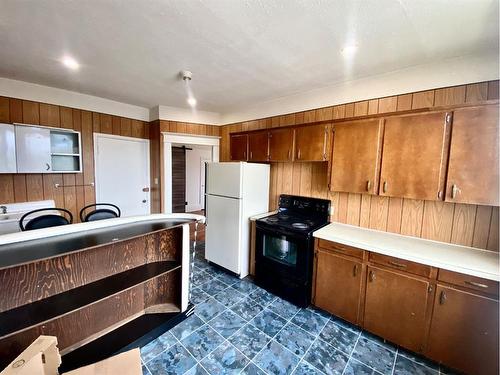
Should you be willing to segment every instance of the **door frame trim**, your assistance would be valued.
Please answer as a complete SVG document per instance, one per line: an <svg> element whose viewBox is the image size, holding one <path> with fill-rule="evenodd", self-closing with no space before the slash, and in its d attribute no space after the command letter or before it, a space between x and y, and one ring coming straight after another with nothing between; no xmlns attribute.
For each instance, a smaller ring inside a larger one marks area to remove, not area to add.
<svg viewBox="0 0 500 375"><path fill-rule="evenodd" d="M97 162L98 154L98 149L97 140L100 138L106 138L118 140L124 140L147 144L146 145L146 155L147 169L146 169L148 185L150 188L150 183L151 179L150 174L150 166L151 162L150 153L150 141L147 139L133 137L123 136L101 133L93 133L93 149L94 157L93 155L94 171L95 193L95 199L98 204L98 189L99 183L97 170L98 170ZM149 208L150 215L152 210L151 205L151 193L148 193L148 199L150 204Z"/></svg>
<svg viewBox="0 0 500 375"><path fill-rule="evenodd" d="M162 177L161 185L163 187L162 213L172 213L172 146L175 144L211 146L212 162L218 162L219 160L220 137L216 136L206 136L183 134L167 132L162 132L163 142L163 154Z"/></svg>

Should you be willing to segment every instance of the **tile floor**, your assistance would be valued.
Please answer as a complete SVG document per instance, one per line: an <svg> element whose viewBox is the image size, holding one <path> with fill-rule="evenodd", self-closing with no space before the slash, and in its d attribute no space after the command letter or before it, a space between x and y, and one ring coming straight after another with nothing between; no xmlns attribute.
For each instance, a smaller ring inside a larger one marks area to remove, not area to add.
<svg viewBox="0 0 500 375"><path fill-rule="evenodd" d="M428 375L451 374L437 365L409 352L398 348L323 311L312 308L300 309L258 287L248 279L240 280L209 264L202 259L203 247L200 247L195 262L192 295L192 301L195 305L195 313L178 325L141 348L144 375L183 374L286 374L391 375Z"/></svg>

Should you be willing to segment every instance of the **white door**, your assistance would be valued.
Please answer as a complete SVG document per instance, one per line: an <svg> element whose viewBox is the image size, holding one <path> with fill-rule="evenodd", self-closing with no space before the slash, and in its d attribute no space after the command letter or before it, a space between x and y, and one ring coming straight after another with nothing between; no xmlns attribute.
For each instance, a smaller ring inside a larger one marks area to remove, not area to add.
<svg viewBox="0 0 500 375"><path fill-rule="evenodd" d="M150 213L149 172L149 141L124 137L95 134L96 194L96 203L111 203L120 207L123 216L145 215Z"/></svg>
<svg viewBox="0 0 500 375"><path fill-rule="evenodd" d="M206 229L205 254L206 259L227 269L238 274L240 273L241 239L241 228L240 224L241 210L241 200L238 199L207 195L206 209L207 223Z"/></svg>

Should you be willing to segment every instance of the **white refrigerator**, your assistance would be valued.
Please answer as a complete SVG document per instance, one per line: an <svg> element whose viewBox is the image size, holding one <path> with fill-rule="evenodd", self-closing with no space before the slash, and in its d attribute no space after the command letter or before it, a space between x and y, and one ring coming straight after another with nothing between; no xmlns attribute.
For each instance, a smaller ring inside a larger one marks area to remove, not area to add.
<svg viewBox="0 0 500 375"><path fill-rule="evenodd" d="M206 178L206 223L205 256L207 260L221 266L230 271L237 274L242 278L248 275L249 271L250 229L249 217L268 211L270 166L266 164L260 164L241 162L222 162L220 163L207 163Z"/></svg>

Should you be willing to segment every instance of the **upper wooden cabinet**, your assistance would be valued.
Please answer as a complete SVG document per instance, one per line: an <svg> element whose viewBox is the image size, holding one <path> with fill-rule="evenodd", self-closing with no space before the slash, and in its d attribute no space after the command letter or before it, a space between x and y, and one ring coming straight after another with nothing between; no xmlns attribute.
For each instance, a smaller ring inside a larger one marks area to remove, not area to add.
<svg viewBox="0 0 500 375"><path fill-rule="evenodd" d="M453 119L449 165L445 201L475 204L499 205L499 110L497 105L459 109L454 112Z"/></svg>
<svg viewBox="0 0 500 375"><path fill-rule="evenodd" d="M438 286L434 304L433 315L429 336L427 355L436 361L445 363L450 366L471 374L498 375L499 354L498 350L499 330L499 302L495 300L444 286Z"/></svg>
<svg viewBox="0 0 500 375"><path fill-rule="evenodd" d="M332 165L330 189L334 191L377 194L378 190L378 183L379 167L383 126L383 120L376 119L341 123L334 125L334 135L332 159Z"/></svg>
<svg viewBox="0 0 500 375"><path fill-rule="evenodd" d="M289 128L278 128L269 130L269 161L293 161L293 142L294 136L293 129Z"/></svg>
<svg viewBox="0 0 500 375"><path fill-rule="evenodd" d="M434 112L421 114L390 117L385 120L385 126L382 157L379 195L429 200L442 200L446 173L447 144L451 114L444 112Z"/></svg>
<svg viewBox="0 0 500 375"><path fill-rule="evenodd" d="M429 297L429 282L406 274L393 272L369 266L368 271L366 290L364 320L364 326L367 330L416 352L422 352L424 348L426 314Z"/></svg>
<svg viewBox="0 0 500 375"><path fill-rule="evenodd" d="M234 161L246 161L248 154L248 134L232 134L230 137L230 159Z"/></svg>
<svg viewBox="0 0 500 375"><path fill-rule="evenodd" d="M329 129L329 125L319 124L321 125L302 126L295 128L295 160L300 161L324 161L328 159L327 150L328 152Z"/></svg>
<svg viewBox="0 0 500 375"><path fill-rule="evenodd" d="M266 131L249 133L248 136L248 161L268 161L268 143L269 137L267 129Z"/></svg>

